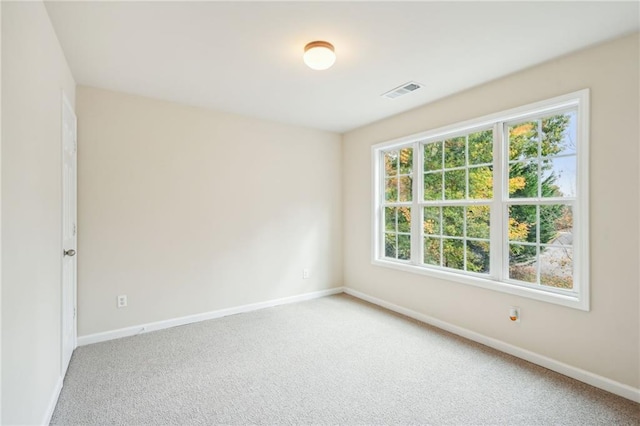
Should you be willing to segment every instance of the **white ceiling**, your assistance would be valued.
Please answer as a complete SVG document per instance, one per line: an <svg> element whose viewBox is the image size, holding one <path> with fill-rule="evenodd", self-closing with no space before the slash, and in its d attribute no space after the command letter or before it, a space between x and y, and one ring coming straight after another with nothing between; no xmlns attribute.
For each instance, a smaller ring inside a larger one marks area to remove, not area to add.
<svg viewBox="0 0 640 426"><path fill-rule="evenodd" d="M215 2L81 2L47 2L47 9L77 83L337 132L343 132L401 112L587 46L639 30L639 2ZM312 71L301 62L305 43L318 39L334 43L337 55L336 65L326 71ZM424 84L423 89L393 100L381 98L381 94L411 80Z"/></svg>

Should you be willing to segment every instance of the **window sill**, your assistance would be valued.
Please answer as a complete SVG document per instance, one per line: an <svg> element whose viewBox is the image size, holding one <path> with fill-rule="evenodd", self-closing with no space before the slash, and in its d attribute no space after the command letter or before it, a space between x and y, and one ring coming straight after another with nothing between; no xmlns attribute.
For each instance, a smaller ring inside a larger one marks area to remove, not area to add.
<svg viewBox="0 0 640 426"><path fill-rule="evenodd" d="M589 311L589 305L588 298L577 294L564 294L554 293L497 281L490 278L484 278L458 274L440 270L429 269L417 266L410 263L403 263L390 261L379 259L372 259L372 265L377 266L394 269L401 271L428 276L440 279L487 289L545 302L564 306L584 311Z"/></svg>

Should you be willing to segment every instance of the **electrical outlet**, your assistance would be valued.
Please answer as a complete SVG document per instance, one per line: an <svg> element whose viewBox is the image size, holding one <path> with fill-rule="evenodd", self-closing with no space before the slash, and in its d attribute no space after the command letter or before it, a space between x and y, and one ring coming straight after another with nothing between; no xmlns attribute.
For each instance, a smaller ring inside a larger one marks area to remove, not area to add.
<svg viewBox="0 0 640 426"><path fill-rule="evenodd" d="M117 296L117 306L118 308L122 308L127 306L127 296L125 295L121 295Z"/></svg>
<svg viewBox="0 0 640 426"><path fill-rule="evenodd" d="M307 279L310 278L310 272L309 268L304 268L303 271L303 279Z"/></svg>
<svg viewBox="0 0 640 426"><path fill-rule="evenodd" d="M509 314L509 318L512 322L516 322L519 323L520 321L520 308L518 307L510 307Z"/></svg>

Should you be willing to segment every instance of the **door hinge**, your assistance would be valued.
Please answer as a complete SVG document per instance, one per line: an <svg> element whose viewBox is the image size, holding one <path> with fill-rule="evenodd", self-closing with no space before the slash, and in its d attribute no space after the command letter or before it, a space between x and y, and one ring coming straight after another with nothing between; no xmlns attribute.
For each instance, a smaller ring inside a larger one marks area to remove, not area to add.
<svg viewBox="0 0 640 426"><path fill-rule="evenodd" d="M73 314L73 319L77 318L76 317L76 307L74 307Z"/></svg>
<svg viewBox="0 0 640 426"><path fill-rule="evenodd" d="M73 236L76 236L77 229L76 224L75 222L73 225Z"/></svg>

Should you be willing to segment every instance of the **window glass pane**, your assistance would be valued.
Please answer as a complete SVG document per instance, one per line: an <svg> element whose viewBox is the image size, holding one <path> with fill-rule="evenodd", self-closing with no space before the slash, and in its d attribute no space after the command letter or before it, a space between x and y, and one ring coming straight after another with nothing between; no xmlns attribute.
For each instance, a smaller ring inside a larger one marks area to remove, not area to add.
<svg viewBox="0 0 640 426"><path fill-rule="evenodd" d="M537 210L535 205L509 205L509 228L508 233L509 241L518 241L536 243L537 239L536 233L537 231Z"/></svg>
<svg viewBox="0 0 640 426"><path fill-rule="evenodd" d="M550 159L546 159L541 161L542 175L541 192L543 197L576 197L576 157L573 156Z"/></svg>
<svg viewBox="0 0 640 426"><path fill-rule="evenodd" d="M428 173L424 175L424 200L442 200L442 172L437 172L435 173Z"/></svg>
<svg viewBox="0 0 640 426"><path fill-rule="evenodd" d="M541 154L543 157L576 153L576 133L577 129L576 112L573 111L568 113L543 118L541 122L543 134L541 148Z"/></svg>
<svg viewBox="0 0 640 426"><path fill-rule="evenodd" d="M412 201L412 176L402 176L398 179L400 179L400 186L399 201Z"/></svg>
<svg viewBox="0 0 640 426"><path fill-rule="evenodd" d="M517 244L509 244L509 278L531 283L537 283L537 271L535 262L537 250L535 246L528 246Z"/></svg>
<svg viewBox="0 0 640 426"><path fill-rule="evenodd" d="M436 238L426 237L424 243L424 263L427 264L440 266L440 260L441 256L440 249L440 239Z"/></svg>
<svg viewBox="0 0 640 426"><path fill-rule="evenodd" d="M443 235L452 236L463 236L464 230L464 206L451 206L447 207L442 207Z"/></svg>
<svg viewBox="0 0 640 426"><path fill-rule="evenodd" d="M552 205L540 205L540 239L542 244L567 245L572 245L573 237L573 217L571 207L567 205L556 204Z"/></svg>
<svg viewBox="0 0 640 426"><path fill-rule="evenodd" d="M413 148L405 148L400 151L399 159L400 167L400 174L412 174L413 156Z"/></svg>
<svg viewBox="0 0 640 426"><path fill-rule="evenodd" d="M509 148L509 156L510 160L520 160L530 158L537 158L538 154L538 123L535 121L529 121L508 126Z"/></svg>
<svg viewBox="0 0 640 426"><path fill-rule="evenodd" d="M393 176L397 174L398 151L391 151L384 154L385 170L385 176Z"/></svg>
<svg viewBox="0 0 640 426"><path fill-rule="evenodd" d="M440 226L440 207L425 207L424 210L424 224L423 222L424 233L428 235L441 235Z"/></svg>
<svg viewBox="0 0 640 426"><path fill-rule="evenodd" d="M470 271L480 273L489 273L490 262L489 242L481 241L467 241L467 270Z"/></svg>
<svg viewBox="0 0 640 426"><path fill-rule="evenodd" d="M394 177L395 178L390 178L386 179L385 188L385 200L387 201L394 202L398 200L398 179Z"/></svg>
<svg viewBox="0 0 640 426"><path fill-rule="evenodd" d="M377 185L384 185L384 195L376 213L383 211L377 234L384 237L383 258L405 264L417 261L416 267L439 266L468 275L489 274L491 265L508 275L503 280L512 284L544 290L583 288L573 283L574 275L573 249L580 254L574 245L573 209L578 206L577 193L578 160L577 143L577 110L559 113L547 111L567 111L563 109L547 109L545 113L527 114L528 119L519 121L496 121L498 127L488 126L481 130L432 142L416 140L398 145L388 145L391 151L382 151L385 172ZM422 259L412 258L411 247L412 239L416 246L421 243ZM504 164L494 163L493 152L505 152ZM506 233L505 247L490 245L493 237L502 239ZM420 212L422 224L412 224L412 213L416 217ZM494 128L504 128L506 135L494 135ZM505 190L494 194L494 183ZM414 175L422 174L419 180L413 188ZM420 199L413 199L414 192L422 195ZM491 216L491 211L500 213L498 217ZM416 164L422 164L422 170L415 169ZM494 182L496 175L504 182ZM375 167L383 167L378 161ZM418 162L414 164L414 154Z"/></svg>
<svg viewBox="0 0 640 426"><path fill-rule="evenodd" d="M464 135L463 137L452 138L445 141L444 158L445 168L462 167L466 165L465 144L465 139Z"/></svg>
<svg viewBox="0 0 640 426"><path fill-rule="evenodd" d="M468 136L468 144L469 164L483 164L492 163L493 159L493 130L480 131L482 132L473 133Z"/></svg>
<svg viewBox="0 0 640 426"><path fill-rule="evenodd" d="M387 207L384 209L385 219L385 230L390 231L396 231L396 208L392 207Z"/></svg>
<svg viewBox="0 0 640 426"><path fill-rule="evenodd" d="M454 200L465 199L466 175L465 170L455 170L451 171L445 171L445 199L450 200Z"/></svg>
<svg viewBox="0 0 640 426"><path fill-rule="evenodd" d="M411 253L411 244L409 235L398 235L397 242L398 240L398 259L405 260L409 260Z"/></svg>
<svg viewBox="0 0 640 426"><path fill-rule="evenodd" d="M448 239L444 238L443 241L443 266L456 269L463 269L464 265L464 245L462 240L454 239Z"/></svg>
<svg viewBox="0 0 640 426"><path fill-rule="evenodd" d="M442 169L442 140L437 142L429 143L424 146L424 167L425 171L436 170Z"/></svg>
<svg viewBox="0 0 640 426"><path fill-rule="evenodd" d="M392 233L385 233L385 256L391 258L396 258L396 249L397 245L396 238L396 234Z"/></svg>
<svg viewBox="0 0 640 426"><path fill-rule="evenodd" d="M509 194L510 198L533 198L538 197L538 162L525 162L523 163L514 163L509 165Z"/></svg>
<svg viewBox="0 0 640 426"><path fill-rule="evenodd" d="M493 196L493 174L491 165L486 167L479 167L469 168L469 199L491 199Z"/></svg>
<svg viewBox="0 0 640 426"><path fill-rule="evenodd" d="M398 213L397 217L398 221L398 232L411 232L411 207L398 207Z"/></svg>
<svg viewBox="0 0 640 426"><path fill-rule="evenodd" d="M467 237L489 239L490 235L490 206L486 205L475 205L467 207Z"/></svg>
<svg viewBox="0 0 640 426"><path fill-rule="evenodd" d="M544 285L558 288L573 289L573 249L556 245L550 246L542 247L539 258L540 264L540 280L542 285Z"/></svg>

